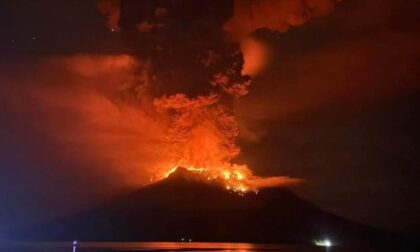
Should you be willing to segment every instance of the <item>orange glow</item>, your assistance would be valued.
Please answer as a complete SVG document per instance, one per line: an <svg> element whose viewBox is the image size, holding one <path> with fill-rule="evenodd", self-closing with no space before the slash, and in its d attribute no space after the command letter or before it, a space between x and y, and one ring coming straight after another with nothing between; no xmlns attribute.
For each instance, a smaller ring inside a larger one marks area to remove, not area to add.
<svg viewBox="0 0 420 252"><path fill-rule="evenodd" d="M269 60L269 55L268 48L260 42L256 40L251 38L243 39L240 44L244 59L244 66L243 64L242 74L245 75L255 76L262 71L267 64Z"/></svg>
<svg viewBox="0 0 420 252"><path fill-rule="evenodd" d="M169 163L158 169L152 181L166 178L176 171L179 167L183 167L201 179L221 184L227 189L242 194L252 191L256 192L260 188L270 186L277 186L293 184L297 182L296 180L282 177L271 178L270 180L260 178L253 175L251 170L245 165L232 162L240 154L240 149L236 144L236 140L239 134L239 127L235 117L229 109L221 101L221 93L211 92L209 94L191 98L181 93L162 97L154 99L154 105L167 125L165 147L162 151L166 153ZM223 89L226 93L236 97L246 95L249 82L235 83L242 92L231 92L230 85L232 81L225 75L222 83Z"/></svg>
<svg viewBox="0 0 420 252"><path fill-rule="evenodd" d="M242 194L252 190L256 191L258 189L251 186L247 184L250 183L245 180L246 174L243 172L238 170L230 171L231 167L222 168L219 170L215 170L204 168L187 167L183 168L195 174L204 178L209 181L221 181L224 185L227 190L231 190ZM168 177L175 172L178 168L178 166L174 166L159 179L163 179ZM247 168L241 167L236 167L241 169L245 169Z"/></svg>
<svg viewBox="0 0 420 252"><path fill-rule="evenodd" d="M139 186L166 178L180 167L184 167L205 181L221 185L228 190L242 194L255 191L262 187L294 184L296 180L285 178L263 179L253 175L248 166L233 162L240 152L236 142L239 132L239 126L231 109L223 104L221 96L228 94L237 97L247 92L234 92L229 88L232 81L228 78L223 89L225 94L217 88L208 94L191 98L182 93L155 98L147 92L148 79L141 75L148 65L128 55L76 55L69 57L57 57L48 59L38 65L38 69L21 80L25 85L12 79L4 83L17 83L34 91L19 90L14 86L10 86L7 98L14 110L41 118L47 122L48 127L34 124L59 143L64 154L72 153L75 160L87 163L94 169L119 185L130 186ZM233 83L242 87L238 90L246 90L248 83ZM128 92L135 87L136 93Z"/></svg>
<svg viewBox="0 0 420 252"><path fill-rule="evenodd" d="M280 32L284 32L292 27L302 25L311 19L329 14L335 7L339 0L304 0L306 1L296 0L281 1L275 0L251 0L247 1L239 0L235 0L234 5L233 16L225 23L224 28L226 31L230 32L233 37L239 40L257 30L261 28L266 28Z"/></svg>
<svg viewBox="0 0 420 252"><path fill-rule="evenodd" d="M265 178L252 175L251 171L244 165L240 166L236 165L226 165L228 166L217 168L207 168L185 167L181 167L183 168L200 178L212 182L221 183L226 190L233 191L241 195L251 192L258 193L258 190L262 188L271 187L291 186L298 185L305 182L304 180L282 176L274 177L265 177ZM177 171L180 166L174 166L156 178L158 180L165 179Z"/></svg>
<svg viewBox="0 0 420 252"><path fill-rule="evenodd" d="M178 94L155 99L154 103L156 107L168 121L167 138L166 142L168 155L171 160L170 165L163 167L162 171L157 171L156 179L162 179L167 177L176 171L178 167L182 167L195 174L209 181L222 181L227 189L242 193L246 192L253 189L249 184L248 178L252 178L252 173L246 165L238 165L231 161L238 155L240 151L235 142L239 132L238 126L235 117L220 102L220 96L214 93L208 95L194 98L189 98L183 94Z"/></svg>

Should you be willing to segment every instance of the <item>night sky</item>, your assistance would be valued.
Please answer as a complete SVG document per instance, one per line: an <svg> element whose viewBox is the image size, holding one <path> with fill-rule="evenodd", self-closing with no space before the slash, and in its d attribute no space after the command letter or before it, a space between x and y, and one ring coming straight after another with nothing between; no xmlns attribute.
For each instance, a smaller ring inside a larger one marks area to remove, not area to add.
<svg viewBox="0 0 420 252"><path fill-rule="evenodd" d="M270 47L270 62L259 75L254 77L249 94L234 102L233 107L239 122L241 133L238 141L242 151L239 160L247 163L256 174L263 176L282 175L306 179L306 183L293 189L302 197L329 211L358 222L378 227L420 235L419 166L418 130L420 126L418 115L419 101L420 32L419 2L415 0L400 1L384 0L344 0L329 14L283 32L261 30L253 34ZM46 59L71 57L84 54L99 55L133 54L133 47L123 33L110 31L102 14L98 12L95 1L22 0L18 1L1 1L0 6L0 54L0 185L0 231L71 214L94 206L117 194L133 189L133 183L126 183L122 175L107 166L107 158L96 159L75 141L63 144L62 139L54 137L57 125L65 125L66 129L84 132L84 126L64 101L53 106L40 103L32 94L45 87L51 95L64 93L73 99L71 95L82 90L78 85L79 79L51 68ZM94 80L106 83L122 78L118 69Z"/></svg>

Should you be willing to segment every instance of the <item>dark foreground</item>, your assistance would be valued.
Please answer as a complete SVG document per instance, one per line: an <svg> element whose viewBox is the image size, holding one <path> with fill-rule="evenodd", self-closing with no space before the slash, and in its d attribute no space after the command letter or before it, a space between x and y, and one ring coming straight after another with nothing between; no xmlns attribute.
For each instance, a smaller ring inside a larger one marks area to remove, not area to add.
<svg viewBox="0 0 420 252"><path fill-rule="evenodd" d="M252 192L242 195L228 191L216 184L204 181L196 175L186 170L179 169L167 179L150 185L111 201L90 211L21 230L6 231L8 240L35 242L9 244L7 250L0 251L64 251L71 251L68 243L41 243L45 241L70 241L76 239L83 241L103 241L99 243L81 243L78 251L113 251L117 250L134 251L316 251L325 251L325 248L311 246L313 239L330 239L341 246L332 247L329 251L388 251L392 252L417 251L418 241L349 221L327 212L304 200L285 188L267 188L256 193ZM180 241L182 237L196 241L204 241L213 243L148 243L152 241ZM260 244L303 244L299 246L269 246ZM144 243L109 243L105 241L136 241Z"/></svg>
<svg viewBox="0 0 420 252"><path fill-rule="evenodd" d="M377 251L366 248L356 247L354 248L344 247L336 245L329 248L307 245L290 245L268 244L236 243L209 243L189 242L185 243L169 242L80 242L76 248L76 252L92 252L131 251L184 251L182 252L191 251L197 252L200 251L223 252L252 252L256 251L279 252L321 252L325 251L332 252L362 252ZM73 247L72 242L40 242L36 243L24 242L0 242L0 251L21 252L73 252Z"/></svg>
<svg viewBox="0 0 420 252"><path fill-rule="evenodd" d="M302 199L286 188L268 188L260 190L258 194L251 192L242 195L227 190L223 187L184 169L178 170L166 179L150 185L116 199L87 212L41 224L28 229L8 232L8 240L31 241L67 241L77 239L83 241L180 241L181 237L191 237L194 241L266 244L311 244L311 240L329 238L340 244L347 246L358 246L390 249L394 250L413 242L397 235L349 221L339 216L329 213Z"/></svg>

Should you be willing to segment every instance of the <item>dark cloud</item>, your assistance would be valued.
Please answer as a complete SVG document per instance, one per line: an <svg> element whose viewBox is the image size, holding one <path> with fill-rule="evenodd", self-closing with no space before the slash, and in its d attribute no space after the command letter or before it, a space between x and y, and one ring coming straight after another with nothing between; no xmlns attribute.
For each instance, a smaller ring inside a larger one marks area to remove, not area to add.
<svg viewBox="0 0 420 252"><path fill-rule="evenodd" d="M225 30L231 33L234 37L239 38L246 36L260 29L269 29L275 31L284 32L290 29L290 28L304 24L313 18L324 16L330 13L335 7L339 0L306 0L302 1L298 0L279 1L275 0L253 0L247 1L235 0L233 15L224 26Z"/></svg>
<svg viewBox="0 0 420 252"><path fill-rule="evenodd" d="M262 31L257 35L278 52L263 74L255 78L249 95L238 101L235 110L242 120L243 146L243 157L262 174L274 172L305 177L308 181L307 186L300 189L300 193L326 208L359 221L382 227L395 228L415 228L419 220L419 204L415 203L414 197L420 190L416 181L412 178L419 163L415 147L418 136L415 129L420 125L415 115L418 105L419 77L419 23L412 9L419 8L417 1L343 1L332 14L282 34L274 34L268 31Z"/></svg>

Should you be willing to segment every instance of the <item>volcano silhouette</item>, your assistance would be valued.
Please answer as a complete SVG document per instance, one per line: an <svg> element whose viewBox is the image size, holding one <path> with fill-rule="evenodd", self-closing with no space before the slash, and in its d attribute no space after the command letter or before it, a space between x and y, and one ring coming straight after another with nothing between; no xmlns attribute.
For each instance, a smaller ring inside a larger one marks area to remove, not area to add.
<svg viewBox="0 0 420 252"><path fill-rule="evenodd" d="M197 174L180 168L166 179L147 186L137 191L108 203L89 212L37 226L26 231L24 237L39 240L74 240L139 241L179 241L183 238L198 241L278 243L309 243L313 240L327 237L342 244L376 244L391 243L395 240L395 236L375 229L351 222L332 214L328 213L301 199L288 189L282 188L269 188L260 190L257 194L252 192L243 195L227 190L215 183L207 183L197 178Z"/></svg>

